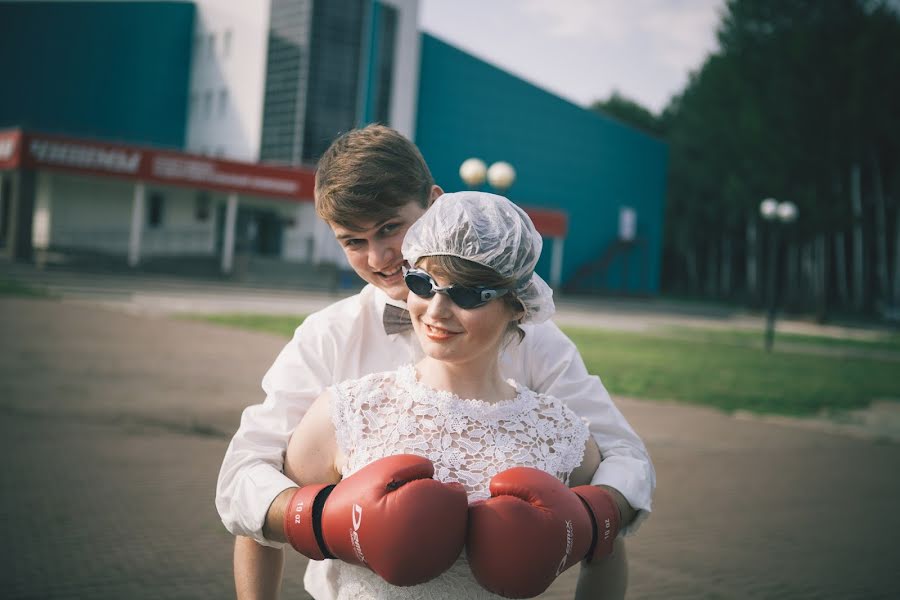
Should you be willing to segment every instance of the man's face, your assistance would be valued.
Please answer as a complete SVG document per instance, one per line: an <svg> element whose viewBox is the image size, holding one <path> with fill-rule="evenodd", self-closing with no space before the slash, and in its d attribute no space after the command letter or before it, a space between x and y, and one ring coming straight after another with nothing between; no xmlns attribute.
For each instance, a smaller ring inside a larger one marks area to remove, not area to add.
<svg viewBox="0 0 900 600"><path fill-rule="evenodd" d="M427 210L414 200L402 206L391 218L378 222L361 223L359 228L350 229L331 223L332 230L341 245L354 271L364 280L383 290L394 300L406 300L408 291L401 272L404 261L401 250L402 243L407 230Z"/></svg>

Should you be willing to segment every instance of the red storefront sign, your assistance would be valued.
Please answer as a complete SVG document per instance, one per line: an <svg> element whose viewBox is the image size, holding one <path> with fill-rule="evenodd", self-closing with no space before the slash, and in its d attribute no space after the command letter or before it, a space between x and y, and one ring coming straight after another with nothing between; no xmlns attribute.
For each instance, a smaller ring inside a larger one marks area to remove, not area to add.
<svg viewBox="0 0 900 600"><path fill-rule="evenodd" d="M298 202L312 201L315 181L315 169L306 167L286 167L209 158L190 154L128 145L34 133L14 129L0 131L0 169L38 168L196 188L265 196ZM534 223L538 232L547 237L565 237L568 227L567 214L554 210L523 207Z"/></svg>
<svg viewBox="0 0 900 600"><path fill-rule="evenodd" d="M522 207L532 220L538 232L547 237L566 237L568 226L568 218L566 213L554 210Z"/></svg>
<svg viewBox="0 0 900 600"><path fill-rule="evenodd" d="M0 132L0 168L41 168L159 183L163 184L273 197L295 201L313 201L315 170L311 168L285 167L210 158L172 151L159 150L126 145L11 130Z"/></svg>
<svg viewBox="0 0 900 600"><path fill-rule="evenodd" d="M22 132L18 130L5 130L0 132L0 169L14 169L18 167L19 150L21 143Z"/></svg>

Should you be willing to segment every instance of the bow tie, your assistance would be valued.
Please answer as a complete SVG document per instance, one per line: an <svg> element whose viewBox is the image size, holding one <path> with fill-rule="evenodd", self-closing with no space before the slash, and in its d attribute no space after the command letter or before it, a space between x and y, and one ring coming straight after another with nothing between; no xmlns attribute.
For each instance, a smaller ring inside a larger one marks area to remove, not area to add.
<svg viewBox="0 0 900 600"><path fill-rule="evenodd" d="M386 334L402 333L412 328L412 324L409 311L405 309L386 303L383 315L383 324Z"/></svg>

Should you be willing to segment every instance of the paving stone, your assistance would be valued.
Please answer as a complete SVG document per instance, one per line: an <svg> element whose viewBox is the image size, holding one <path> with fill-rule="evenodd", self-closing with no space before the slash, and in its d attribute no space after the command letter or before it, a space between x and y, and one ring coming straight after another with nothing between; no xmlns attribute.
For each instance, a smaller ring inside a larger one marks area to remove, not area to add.
<svg viewBox="0 0 900 600"><path fill-rule="evenodd" d="M234 596L231 566L233 539L223 528L214 509L215 480L224 451L245 405L262 400L258 381L285 341L279 337L154 316L140 316L47 300L0 298L0 491L0 533L4 539L0 585L4 598L217 598ZM622 399L617 403L648 444L659 476L653 515L628 543L630 598L900 598L896 536L899 530L900 446L755 420L737 419L708 408ZM301 585L305 559L289 552L282 598L308 598ZM578 569L571 569L543 597L559 599L572 597Z"/></svg>

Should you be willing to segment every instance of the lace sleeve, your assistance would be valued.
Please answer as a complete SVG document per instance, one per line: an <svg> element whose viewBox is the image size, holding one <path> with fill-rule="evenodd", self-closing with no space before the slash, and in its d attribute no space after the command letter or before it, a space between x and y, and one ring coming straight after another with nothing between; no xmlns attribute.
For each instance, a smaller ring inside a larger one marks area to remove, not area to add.
<svg viewBox="0 0 900 600"><path fill-rule="evenodd" d="M331 415L335 430L338 448L350 462L357 450L366 445L366 441L360 437L365 436L370 429L369 424L373 407L381 405L385 398L384 386L391 373L374 373L358 379L343 381L329 388L331 399Z"/></svg>
<svg viewBox="0 0 900 600"><path fill-rule="evenodd" d="M552 396L540 394L540 403L544 408L544 414L556 423L557 434L553 445L556 456L555 467L560 478L568 485L570 474L583 462L585 446L590 434L588 422L577 415L560 400Z"/></svg>
<svg viewBox="0 0 900 600"><path fill-rule="evenodd" d="M353 399L350 393L352 390L348 389L347 382L342 382L327 389L330 399L330 409L332 420L334 426L337 445L340 452L346 456L349 450L354 445L352 437L352 428L351 424L353 411L352 406Z"/></svg>

